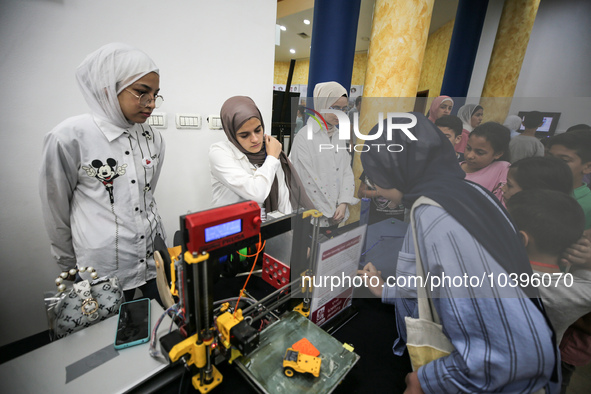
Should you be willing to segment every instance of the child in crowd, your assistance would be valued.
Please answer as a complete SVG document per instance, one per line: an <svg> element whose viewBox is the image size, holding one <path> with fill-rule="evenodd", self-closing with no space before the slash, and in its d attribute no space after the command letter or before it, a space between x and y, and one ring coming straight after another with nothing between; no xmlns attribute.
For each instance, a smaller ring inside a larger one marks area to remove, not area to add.
<svg viewBox="0 0 591 394"><path fill-rule="evenodd" d="M573 188L572 173L569 167L561 160L548 155L547 157L535 157L523 159L511 165L507 177L507 183L502 187L503 195L503 201L506 205L511 197L518 192L528 190L540 190L544 189L557 191L571 196ZM577 243L568 248L563 255L562 264L574 264L578 265L591 263L591 241L585 236L581 236Z"/></svg>
<svg viewBox="0 0 591 394"><path fill-rule="evenodd" d="M562 271L559 265L560 257L567 248L574 243L582 236L584 228L584 219L580 205L571 197L567 194L552 190L525 190L514 195L507 203L508 210L521 235L529 257L534 273L549 273L552 283L546 282L538 286L546 311L555 331L558 344L567 328L581 317L591 311L591 271L584 265L572 266L573 281L571 286L566 286L571 282L557 279Z"/></svg>
<svg viewBox="0 0 591 394"><path fill-rule="evenodd" d="M582 207L585 215L585 229L591 228L591 190L582 180L584 176L591 173L591 134L588 130L582 129L567 132L553 137L549 140L547 145L549 154L565 161L572 171L573 177L573 196ZM560 348L562 359L562 370L563 380L561 393L565 392L576 366L585 365L591 361L591 318L588 314L586 319L581 319L567 329L560 344Z"/></svg>
<svg viewBox="0 0 591 394"><path fill-rule="evenodd" d="M591 126L590 126L586 124L578 124L571 126L564 132L570 132L582 130L584 131L591 132ZM591 174L587 174L582 177L583 182L587 183L587 185L591 185Z"/></svg>
<svg viewBox="0 0 591 394"><path fill-rule="evenodd" d="M380 195L380 194L371 180L366 175L364 171L359 178L361 182L357 194L357 198L367 198L372 200L370 204L369 215L369 224L377 223L384 220L393 218L404 222L405 209L404 205L396 203Z"/></svg>
<svg viewBox="0 0 591 394"><path fill-rule="evenodd" d="M510 164L508 161L509 157L509 152L510 132L506 127L494 122L487 122L477 127L471 132L466 147L465 154L465 161L461 163L461 167L466 173L466 179L479 184L489 190L501 201L502 196L502 186L506 183L507 175Z"/></svg>
<svg viewBox="0 0 591 394"><path fill-rule="evenodd" d="M582 130L585 131L591 131L591 126L586 124L577 124L572 126L571 126L564 132L570 132Z"/></svg>
<svg viewBox="0 0 591 394"><path fill-rule="evenodd" d="M536 111L531 111L524 116L523 125L525 129L522 134L512 138L509 146L512 163L524 158L538 156L544 156L544 145L535 136L536 130L543 124L544 118L540 112Z"/></svg>
<svg viewBox="0 0 591 394"><path fill-rule="evenodd" d="M436 120L435 124L450 141L454 147L460 142L463 129L463 125L461 120L457 116L451 115L444 115ZM459 162L464 161L464 154L459 152L455 152Z"/></svg>
<svg viewBox="0 0 591 394"><path fill-rule="evenodd" d="M548 190L529 190L517 193L507 203L509 212L522 236L534 273L543 279L538 287L547 314L555 331L557 341L560 345L562 364L562 382L561 393L565 393L576 366L581 366L589 363L591 350L591 337L589 333L591 326L589 319L591 311L591 265L571 265L569 273L572 277L572 281L560 276L562 272L559 263L560 256L568 246L583 233L584 221L581 206L571 197L559 192ZM552 280L547 283L547 274L551 275Z"/></svg>
<svg viewBox="0 0 591 394"><path fill-rule="evenodd" d="M591 133L587 131L574 131L554 136L548 143L548 150L549 154L564 161L570 167L573 177L573 196L582 207L585 215L585 229L591 228L591 191L588 186L582 180L584 175L591 173Z"/></svg>
<svg viewBox="0 0 591 394"><path fill-rule="evenodd" d="M512 164L507 175L507 183L501 187L505 204L515 194L523 190L547 189L561 192L571 196L573 188L572 172L568 166L562 160L552 157L532 157L520 160Z"/></svg>

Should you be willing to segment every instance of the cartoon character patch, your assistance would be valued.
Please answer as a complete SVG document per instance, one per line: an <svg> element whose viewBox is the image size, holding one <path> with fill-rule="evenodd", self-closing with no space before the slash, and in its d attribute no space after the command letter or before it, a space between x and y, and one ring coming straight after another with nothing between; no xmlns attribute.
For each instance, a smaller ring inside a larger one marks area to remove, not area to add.
<svg viewBox="0 0 591 394"><path fill-rule="evenodd" d="M97 178L105 187L109 195L111 204L114 204L113 184L114 180L120 176L126 173L127 163L117 167L117 161L112 158L108 158L105 165L101 160L96 159L92 161L91 166L84 166L82 167L86 172L88 176Z"/></svg>

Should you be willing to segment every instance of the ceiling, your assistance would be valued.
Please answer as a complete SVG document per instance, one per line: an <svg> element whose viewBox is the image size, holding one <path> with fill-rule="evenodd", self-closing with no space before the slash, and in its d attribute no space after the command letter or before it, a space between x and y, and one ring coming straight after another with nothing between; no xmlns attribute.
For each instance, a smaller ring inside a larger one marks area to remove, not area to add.
<svg viewBox="0 0 591 394"><path fill-rule="evenodd" d="M275 61L290 61L290 59L304 59L309 58L313 21L313 8L309 8L277 19L277 24L285 26L286 30L280 32L280 45L275 47ZM375 0L361 0L361 6L357 34L356 46L355 52L365 52L368 50L371 31L373 9ZM435 0L429 35L449 21L455 18L458 2L460 0ZM308 37L303 39L299 34L304 32ZM308 19L311 23L307 25L303 23L304 19ZM295 54L290 53L290 49L295 49Z"/></svg>

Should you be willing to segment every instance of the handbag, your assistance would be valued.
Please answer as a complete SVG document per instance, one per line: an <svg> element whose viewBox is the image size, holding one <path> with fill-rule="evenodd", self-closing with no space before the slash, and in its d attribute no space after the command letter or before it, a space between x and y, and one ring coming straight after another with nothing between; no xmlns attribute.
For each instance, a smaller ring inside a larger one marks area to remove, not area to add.
<svg viewBox="0 0 591 394"><path fill-rule="evenodd" d="M407 316L405 318L407 333L407 347L411 361L413 371L417 370L422 366L427 364L441 357L448 355L455 349L450 341L443 333L438 314L431 299L427 293L425 279L422 262L420 256L417 238L416 226L414 218L414 211L418 206L426 204L442 207L431 199L424 197L420 197L414 204L411 211L411 224L413 233L416 262L416 268L417 276L421 277L421 281L416 282L424 286L417 286L418 306L419 315L417 319Z"/></svg>
<svg viewBox="0 0 591 394"><path fill-rule="evenodd" d="M51 340L59 339L106 319L118 313L119 307L124 301L124 294L117 277L99 277L94 268L73 269L68 272L64 272L55 280L58 287L58 294L46 294L45 301ZM65 278L79 272L89 272L92 280L84 280L74 283L69 288L63 283Z"/></svg>

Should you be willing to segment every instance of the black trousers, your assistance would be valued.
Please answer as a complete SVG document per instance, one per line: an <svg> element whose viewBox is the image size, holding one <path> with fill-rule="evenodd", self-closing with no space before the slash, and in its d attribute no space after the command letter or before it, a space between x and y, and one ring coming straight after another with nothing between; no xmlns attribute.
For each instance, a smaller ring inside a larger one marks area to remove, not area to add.
<svg viewBox="0 0 591 394"><path fill-rule="evenodd" d="M133 301L136 289L139 289L142 293L140 298L146 298L155 299L162 307L162 302L157 288L156 279L152 279L143 285L135 289L126 290L124 291L125 301Z"/></svg>

